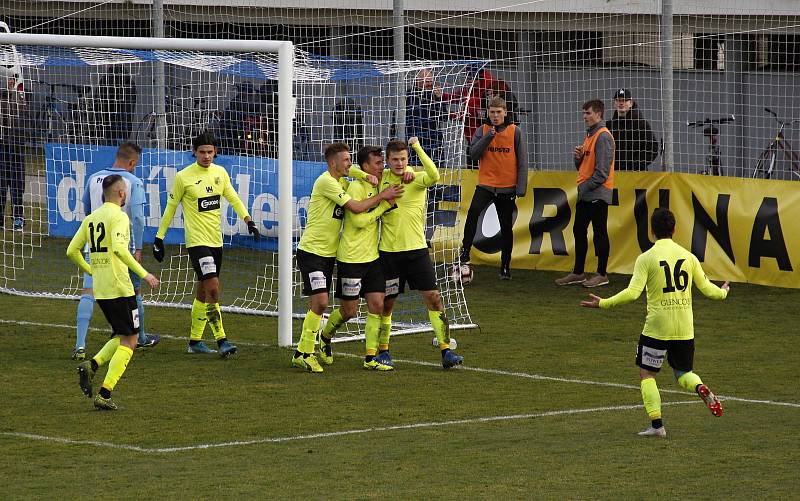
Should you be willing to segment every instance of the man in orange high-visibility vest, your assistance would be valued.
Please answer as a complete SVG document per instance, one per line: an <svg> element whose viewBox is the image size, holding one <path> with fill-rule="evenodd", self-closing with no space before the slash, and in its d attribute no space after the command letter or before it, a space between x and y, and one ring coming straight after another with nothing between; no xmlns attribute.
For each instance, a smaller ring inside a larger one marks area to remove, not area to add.
<svg viewBox="0 0 800 501"><path fill-rule="evenodd" d="M577 184L578 192L573 229L575 245L575 262L572 273L555 281L559 285L582 284L586 287L595 287L608 284L607 269L610 247L607 228L608 208L612 201L614 174L614 161L615 145L613 137L603 121L604 106L601 100L590 100L583 104L583 120L588 129L583 144L574 148L575 165L578 171ZM588 248L588 229L590 222L593 227L595 252L598 258L597 274L588 277L584 271L585 260Z"/></svg>

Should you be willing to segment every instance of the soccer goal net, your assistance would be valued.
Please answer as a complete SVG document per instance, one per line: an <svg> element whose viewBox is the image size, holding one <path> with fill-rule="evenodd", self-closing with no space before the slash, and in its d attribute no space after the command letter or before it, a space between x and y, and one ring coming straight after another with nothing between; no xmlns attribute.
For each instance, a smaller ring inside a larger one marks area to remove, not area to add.
<svg viewBox="0 0 800 501"><path fill-rule="evenodd" d="M3 94L4 135L27 145L28 183L22 228L12 228L9 223L1 234L0 291L27 295L75 298L81 293L82 277L64 255L65 247L86 214L82 202L87 177L113 164L117 145L129 139L144 148L135 174L143 180L145 192L144 265L163 281L157 292L145 291L145 301L154 304L189 308L194 292L195 278L184 243L183 225L180 207L165 237L169 257L159 265L149 252L176 172L194 162L190 140L202 131L213 132L219 139L219 155L214 162L228 170L232 182L265 239L253 242L244 223L223 199L222 229L225 249L222 277L222 304L230 311L276 316L288 304L294 319L306 314L308 300L301 296L301 281L294 259L282 261L290 266L288 287L279 286L281 224L290 224L288 252L293 254L303 230L313 182L327 168L321 153L326 145L339 141L347 143L354 155L364 145L384 146L390 138L416 136L442 172L439 184L429 190L426 231L444 303L453 328L472 326L461 284L450 278L460 242L459 214L461 169L465 166L464 103L480 61L371 62L321 58L299 50L293 51L293 87L295 110L288 145L292 155L290 218L281 213L280 200L287 195L281 184L279 125L278 57L276 53L72 47L4 44L0 63L21 79L24 90ZM398 300L394 318L395 333L427 331L428 315L419 296L407 293ZM343 338L357 335L363 328L358 318L346 325Z"/></svg>

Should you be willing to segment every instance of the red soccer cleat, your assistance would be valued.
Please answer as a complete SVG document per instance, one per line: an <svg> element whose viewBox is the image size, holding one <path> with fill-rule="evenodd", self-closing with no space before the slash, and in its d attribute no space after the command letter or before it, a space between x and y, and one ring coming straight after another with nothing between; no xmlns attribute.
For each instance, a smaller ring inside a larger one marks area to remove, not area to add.
<svg viewBox="0 0 800 501"><path fill-rule="evenodd" d="M713 393L705 384L700 384L696 390L698 394L706 404L712 414L716 417L720 417L723 413L723 409L721 404L717 397Z"/></svg>

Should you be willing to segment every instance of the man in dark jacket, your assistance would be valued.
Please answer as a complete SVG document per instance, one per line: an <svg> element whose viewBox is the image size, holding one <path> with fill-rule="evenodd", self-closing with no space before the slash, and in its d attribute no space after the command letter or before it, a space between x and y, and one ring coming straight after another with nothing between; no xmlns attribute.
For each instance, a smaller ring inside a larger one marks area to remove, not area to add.
<svg viewBox="0 0 800 501"><path fill-rule="evenodd" d="M25 119L26 101L21 77L10 70L0 71L0 234L3 230L5 207L7 198L6 191L9 191L12 205L13 227L14 231L22 231L24 226L23 211L23 196L25 189L25 156L24 147L26 134L25 129Z"/></svg>
<svg viewBox="0 0 800 501"><path fill-rule="evenodd" d="M422 69L416 74L413 87L409 89L406 95L406 137L418 137L421 143L425 143L433 161L441 161L440 150L442 139L442 133L440 129L440 122L446 118L447 108L448 103L451 98L450 94L444 93L441 87L434 83L433 73L427 69Z"/></svg>
<svg viewBox="0 0 800 501"><path fill-rule="evenodd" d="M615 110L612 119L607 122L607 127L614 137L616 146L615 169L619 171L644 171L651 164L658 154L658 144L650 125L640 112L636 103L632 98L630 89L620 88L615 92L613 100Z"/></svg>

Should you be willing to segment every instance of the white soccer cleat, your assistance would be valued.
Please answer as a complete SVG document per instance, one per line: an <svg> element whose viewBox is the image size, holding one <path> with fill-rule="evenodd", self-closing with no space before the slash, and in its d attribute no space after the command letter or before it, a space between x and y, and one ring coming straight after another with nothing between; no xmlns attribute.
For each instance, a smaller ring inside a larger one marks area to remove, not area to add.
<svg viewBox="0 0 800 501"><path fill-rule="evenodd" d="M637 434L640 436L658 438L666 438L666 430L663 426L658 429L651 427Z"/></svg>

